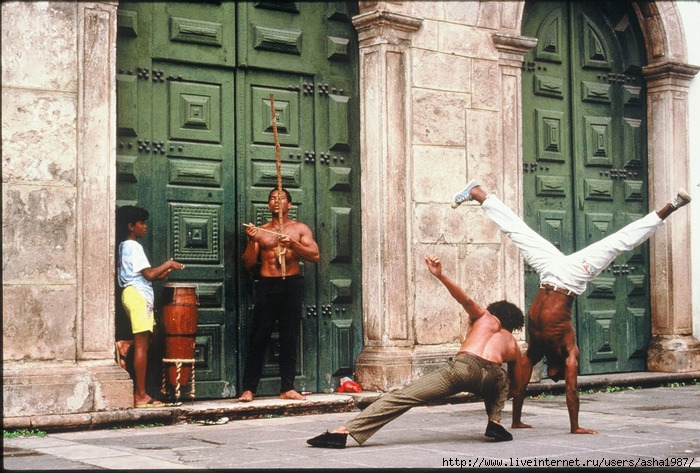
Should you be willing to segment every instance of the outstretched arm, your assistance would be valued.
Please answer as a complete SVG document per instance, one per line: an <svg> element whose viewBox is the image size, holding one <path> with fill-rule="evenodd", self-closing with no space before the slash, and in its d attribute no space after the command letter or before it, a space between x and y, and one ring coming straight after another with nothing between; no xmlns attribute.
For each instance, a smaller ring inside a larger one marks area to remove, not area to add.
<svg viewBox="0 0 700 473"><path fill-rule="evenodd" d="M464 290L448 277L443 274L441 260L435 255L430 255L425 257L425 261L431 273L436 276L448 290L454 299L461 304L469 315L472 322L479 318L486 313L486 309L468 296Z"/></svg>
<svg viewBox="0 0 700 473"><path fill-rule="evenodd" d="M169 275L173 270L180 270L184 269L184 264L175 261L171 258L171 259L158 266L155 268L150 267L148 268L144 268L141 272L145 279L149 281L153 281L163 279Z"/></svg>

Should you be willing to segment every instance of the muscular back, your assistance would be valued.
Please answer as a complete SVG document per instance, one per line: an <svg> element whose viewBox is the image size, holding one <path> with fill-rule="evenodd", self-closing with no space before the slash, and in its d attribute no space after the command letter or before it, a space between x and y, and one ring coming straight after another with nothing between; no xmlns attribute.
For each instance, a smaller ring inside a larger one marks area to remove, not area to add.
<svg viewBox="0 0 700 473"><path fill-rule="evenodd" d="M571 311L573 299L564 295L540 288L530 308L529 315L528 330L531 338L539 343L546 344L553 340L561 340L566 335L573 332L572 319Z"/></svg>
<svg viewBox="0 0 700 473"><path fill-rule="evenodd" d="M502 328L500 321L488 311L471 323L465 339L460 349L461 352L465 351L498 364L506 362L517 361L520 357L520 350L512 333Z"/></svg>

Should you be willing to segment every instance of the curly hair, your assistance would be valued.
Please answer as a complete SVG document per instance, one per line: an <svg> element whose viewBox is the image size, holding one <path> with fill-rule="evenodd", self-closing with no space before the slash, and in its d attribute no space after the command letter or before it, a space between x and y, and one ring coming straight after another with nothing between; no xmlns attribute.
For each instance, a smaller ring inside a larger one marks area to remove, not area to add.
<svg viewBox="0 0 700 473"><path fill-rule="evenodd" d="M521 309L507 301L503 300L501 301L493 302L486 307L488 311L499 319L503 328L511 332L516 329L522 328L524 323L524 315Z"/></svg>
<svg viewBox="0 0 700 473"><path fill-rule="evenodd" d="M124 205L126 206L119 207L116 212L116 225L117 241L123 241L128 234L128 224L135 225L138 221L145 222L149 217L149 211L143 208L130 205Z"/></svg>

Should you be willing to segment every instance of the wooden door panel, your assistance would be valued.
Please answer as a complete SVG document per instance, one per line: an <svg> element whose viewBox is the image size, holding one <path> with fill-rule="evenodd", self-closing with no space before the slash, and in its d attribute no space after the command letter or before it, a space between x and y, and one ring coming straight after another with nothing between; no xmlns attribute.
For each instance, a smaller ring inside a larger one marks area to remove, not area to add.
<svg viewBox="0 0 700 473"><path fill-rule="evenodd" d="M335 8L341 3L327 4L327 18L328 60L317 80L316 114L318 118L316 130L316 144L318 159L316 174L318 194L317 200L318 240L323 250L318 264L319 270L326 277L319 285L319 303L321 307L319 325L319 381L325 390L337 389L339 377L353 376L354 361L362 348L360 263L361 259L360 213L357 206L360 191L359 146L359 105L356 70L352 66L356 57L357 45L347 11Z"/></svg>
<svg viewBox="0 0 700 473"><path fill-rule="evenodd" d="M591 330L589 336L589 343L592 347L589 356L590 362L616 362L618 359L617 348L619 344L616 339L617 331L614 326L614 320L616 316L615 310L587 310L584 315L586 319L590 321Z"/></svg>
<svg viewBox="0 0 700 473"><path fill-rule="evenodd" d="M150 207L151 172L150 156L143 151L143 141L150 138L151 111L141 105L151 101L151 74L150 41L151 27L150 6L137 3L121 2L117 17L117 46L118 50L116 75L117 83L117 186L116 191L117 205L138 205L146 208ZM151 235L141 241L147 253L151 254Z"/></svg>
<svg viewBox="0 0 700 473"><path fill-rule="evenodd" d="M266 69L272 68L289 72L312 74L316 72L317 57L319 53L319 46L325 44L322 34L325 22L322 15L323 5L306 2L285 2L284 7L274 2L248 2L240 4L239 15L239 29L242 33L238 43L238 63L245 66Z"/></svg>
<svg viewBox="0 0 700 473"><path fill-rule="evenodd" d="M270 220L272 216L267 204L270 191L277 187L277 177L275 143L273 133L270 94L274 99L278 135L281 151L281 170L283 186L291 193L293 205L288 217L307 224L315 234L315 186L313 144L313 96L303 84L313 82L311 78L298 75L260 71L247 73L239 85L239 96L245 98L243 105L245 119L240 125L244 154L239 161L239 168L246 179L243 213L245 221L260 225ZM316 390L316 366L317 326L312 307L316 307L316 265L301 262L301 272L305 279L305 310L301 326L297 358L297 388ZM279 392L279 336L276 329L265 358L263 374L258 390L258 394L275 394ZM244 272L240 277L247 291L244 295L239 343L240 347L247 347L252 315L252 307L254 296L254 277ZM246 350L242 349L241 369ZM246 233L240 232L243 241Z"/></svg>
<svg viewBox="0 0 700 473"><path fill-rule="evenodd" d="M582 219L578 218L579 233L585 223L586 242L576 242L578 247L597 241L624 226L645 206L646 175L641 172L645 156L641 130L642 122L638 108L641 104L639 86L629 83L630 71L626 69L623 51L613 27L618 26L593 5L572 5L572 34L582 38L578 48L572 49L572 71L574 90L571 97L581 97L580 101L573 101L574 140L583 143L575 159L583 164L579 173L577 193L582 196ZM580 338L581 360L581 373L598 373L645 369L644 363L638 358L630 361L628 353L638 353L638 339L628 339L629 334L637 332L629 328L629 309L632 299L628 296L626 274L631 266L624 262L631 256L625 253L614 261L601 276L615 281L611 286L615 299L593 297L587 294L577 300L579 313L615 308L609 324L611 351L615 356L600 356L601 341L597 337L602 333L596 330ZM587 320L578 319L579 333L586 333ZM635 298L644 305L648 305L648 298L643 296ZM641 264L635 266L635 271L645 272Z"/></svg>
<svg viewBox="0 0 700 473"><path fill-rule="evenodd" d="M641 70L644 46L628 5L623 2L608 5L603 13L596 4L561 2L528 2L524 13L523 35L538 37L538 44L525 58L523 81L525 219L551 241L560 240L564 253L571 253L612 233L646 211L645 97ZM580 371L586 373L645 369L640 355L644 337L639 334L645 324L639 317L648 317L648 289L646 244L622 255L588 286L588 290L576 300L573 317L580 349ZM530 303L537 289L537 277L530 268L526 268L526 303ZM572 218L556 223L566 230L560 232L542 212L562 209ZM630 310L634 310L635 320L630 320Z"/></svg>
<svg viewBox="0 0 700 473"><path fill-rule="evenodd" d="M118 13L117 204L140 204L151 211L149 235L142 243L154 261L174 257L185 261L186 271L173 274L169 279L197 282L200 296L199 324L196 349L198 398L233 396L245 354L253 287L249 274L240 268L240 253L246 241L240 223L268 221L267 194L277 183L268 94L274 93L282 155L283 184L291 193L295 204L290 217L308 224L321 244L322 262L302 265L307 291L300 347L299 386L318 391L337 387L337 374L352 374L352 365L362 346L360 284L359 157L358 44L351 18L358 13L356 4L344 2L313 3L301 2L120 2ZM273 342L260 392L276 393L278 388L275 361L277 349Z"/></svg>
<svg viewBox="0 0 700 473"><path fill-rule="evenodd" d="M232 206L234 153L231 112L234 108L233 73L227 70L156 61L153 69L163 72L163 77L174 77L153 84L153 134L152 147L156 185L154 207L162 209L167 217L158 219L158 234L168 236L159 246L163 249L160 260L172 258L185 264L185 270L171 274L168 280L193 282L198 285L199 305L195 353L196 387L198 397L219 397L236 382L235 363L226 362L234 356L235 320L225 306L231 291L226 259L228 241L226 237L232 230L229 220L234 211Z"/></svg>
<svg viewBox="0 0 700 473"><path fill-rule="evenodd" d="M232 2L209 3L205 2L155 2L153 14L157 20L153 24L153 57L202 64L234 67L236 59L235 32L236 4Z"/></svg>

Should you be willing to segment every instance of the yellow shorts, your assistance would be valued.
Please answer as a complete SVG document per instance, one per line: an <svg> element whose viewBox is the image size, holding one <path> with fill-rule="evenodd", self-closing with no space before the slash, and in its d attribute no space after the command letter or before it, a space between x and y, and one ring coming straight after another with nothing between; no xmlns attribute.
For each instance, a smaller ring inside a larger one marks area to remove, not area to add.
<svg viewBox="0 0 700 473"><path fill-rule="evenodd" d="M131 321L132 333L152 332L155 324L153 305L147 302L140 292L132 286L128 286L123 290L121 299L124 308Z"/></svg>

